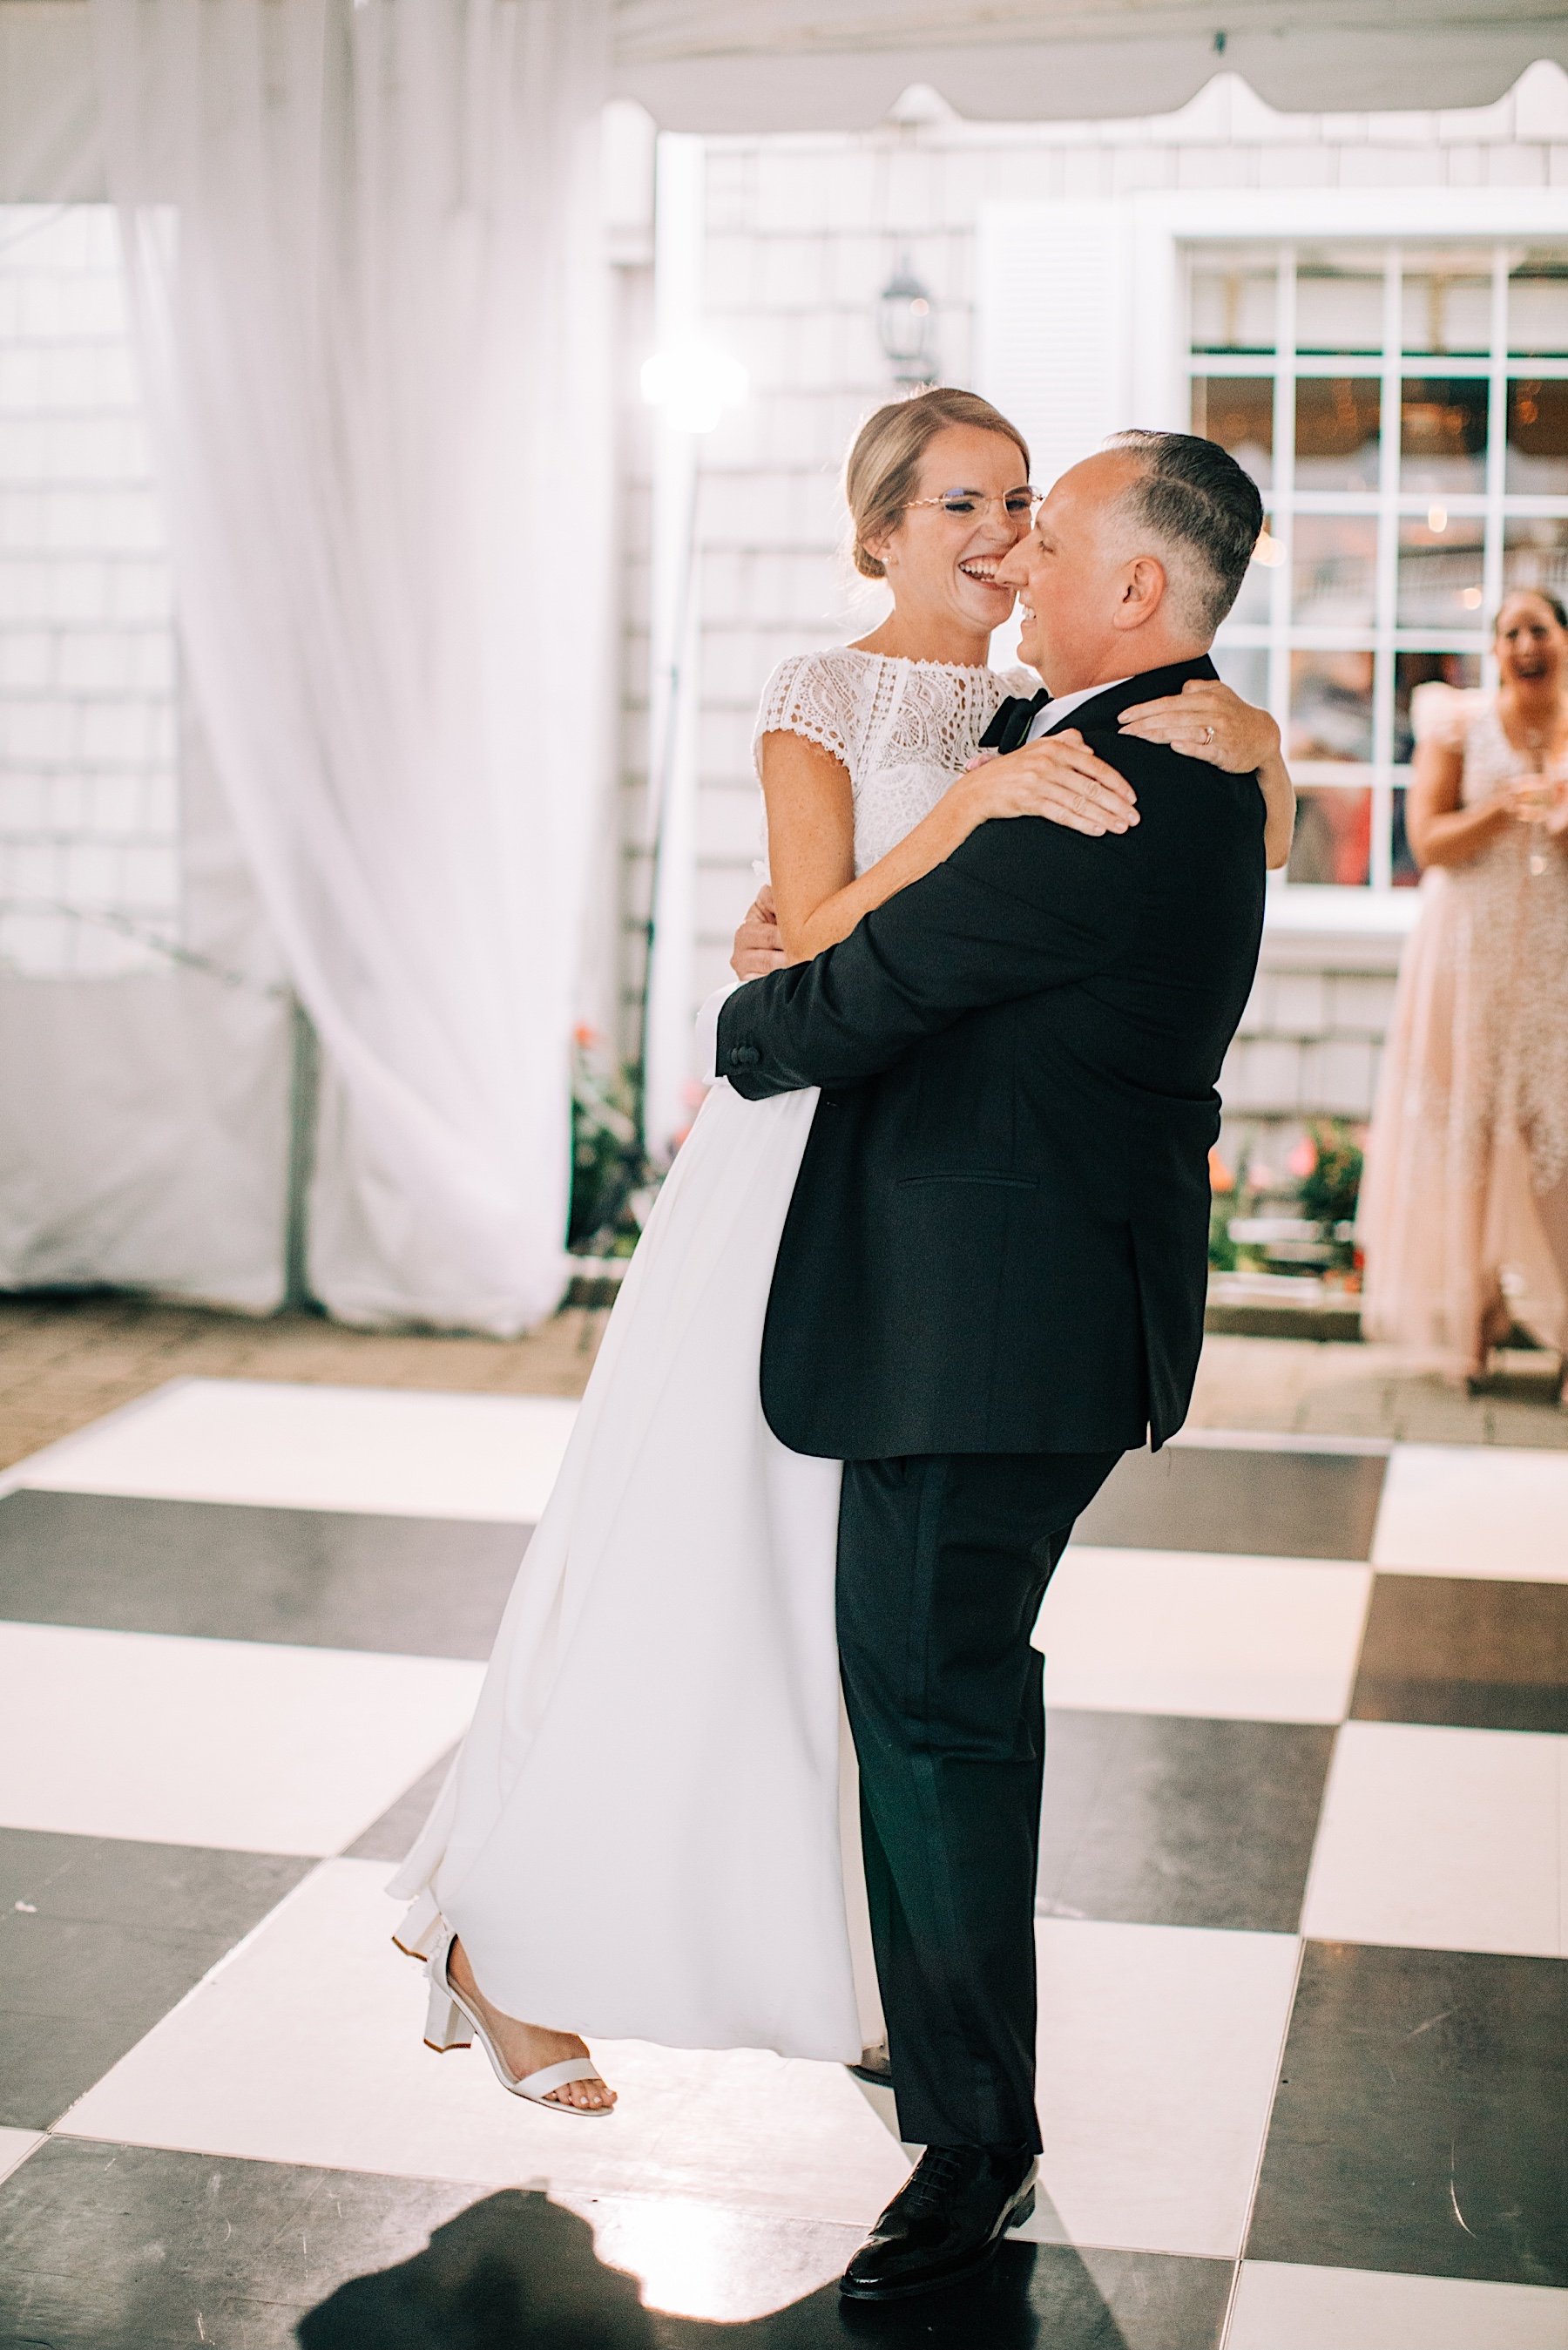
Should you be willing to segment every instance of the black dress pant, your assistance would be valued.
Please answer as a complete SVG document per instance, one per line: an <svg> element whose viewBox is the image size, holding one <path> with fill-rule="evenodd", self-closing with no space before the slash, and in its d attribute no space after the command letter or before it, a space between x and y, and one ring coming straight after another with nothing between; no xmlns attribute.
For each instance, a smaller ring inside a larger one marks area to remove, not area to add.
<svg viewBox="0 0 1568 2350"><path fill-rule="evenodd" d="M1106 1454L942 1455L846 1463L839 1527L837 1614L843 1683L859 1763L864 1846L873 1937L897 2092L900 2137L916 2144L1041 2147L1034 2097L1036 1990L1033 1924L1044 1737L1041 1659L1029 1642L1043 1596L1075 1521L1121 1456Z"/></svg>

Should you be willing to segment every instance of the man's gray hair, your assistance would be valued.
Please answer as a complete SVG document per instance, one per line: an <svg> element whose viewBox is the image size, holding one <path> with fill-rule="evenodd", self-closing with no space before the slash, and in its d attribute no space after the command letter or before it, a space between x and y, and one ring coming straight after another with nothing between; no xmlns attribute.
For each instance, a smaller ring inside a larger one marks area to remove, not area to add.
<svg viewBox="0 0 1568 2350"><path fill-rule="evenodd" d="M1144 468L1123 501L1132 515L1174 554L1192 559L1170 583L1177 598L1207 639L1211 638L1236 600L1262 525L1263 504L1256 484L1231 454L1212 440L1176 432L1132 429L1114 434L1106 445L1141 458Z"/></svg>

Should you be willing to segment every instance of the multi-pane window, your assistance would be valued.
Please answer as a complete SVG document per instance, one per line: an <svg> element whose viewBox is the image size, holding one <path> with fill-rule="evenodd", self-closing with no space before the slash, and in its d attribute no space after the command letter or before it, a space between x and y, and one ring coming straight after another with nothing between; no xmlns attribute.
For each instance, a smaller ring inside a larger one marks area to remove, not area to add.
<svg viewBox="0 0 1568 2350"><path fill-rule="evenodd" d="M175 647L169 565L153 494L140 399L135 386L114 220L108 205L0 205L0 968L38 976L109 973L163 965L156 941L176 937L179 911Z"/></svg>
<svg viewBox="0 0 1568 2350"><path fill-rule="evenodd" d="M1568 598L1568 244L1267 242L1189 249L1190 409L1193 429L1220 441L1255 474L1269 509L1265 535L1218 650L1223 673L1279 718L1302 798L1291 883L1402 887L1417 878L1405 840L1403 802L1411 754L1410 696L1428 678L1472 686L1490 675L1490 623L1507 588L1531 584Z"/></svg>

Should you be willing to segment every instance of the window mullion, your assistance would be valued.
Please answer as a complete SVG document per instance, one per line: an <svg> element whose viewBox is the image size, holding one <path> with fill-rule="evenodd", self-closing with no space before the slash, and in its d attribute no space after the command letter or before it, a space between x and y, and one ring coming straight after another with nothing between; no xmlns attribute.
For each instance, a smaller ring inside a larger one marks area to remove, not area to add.
<svg viewBox="0 0 1568 2350"><path fill-rule="evenodd" d="M1387 889L1392 881L1393 749L1395 699L1394 637L1397 598L1398 496L1402 432L1402 250L1390 244L1385 255L1377 559L1375 589L1372 809L1369 881L1373 889Z"/></svg>
<svg viewBox="0 0 1568 2350"><path fill-rule="evenodd" d="M1290 630L1293 569L1295 450L1294 375L1296 331L1295 247L1288 243L1278 247L1274 380L1274 531L1282 542L1283 558L1271 577L1269 696L1271 711L1288 745L1290 726Z"/></svg>
<svg viewBox="0 0 1568 2350"><path fill-rule="evenodd" d="M1509 251L1501 242L1493 251L1490 330L1491 338L1486 482L1487 510L1483 547L1482 622L1497 612L1501 601L1504 573L1504 536L1502 504L1506 481ZM1490 636L1482 657L1482 676L1489 686L1496 686L1495 658Z"/></svg>

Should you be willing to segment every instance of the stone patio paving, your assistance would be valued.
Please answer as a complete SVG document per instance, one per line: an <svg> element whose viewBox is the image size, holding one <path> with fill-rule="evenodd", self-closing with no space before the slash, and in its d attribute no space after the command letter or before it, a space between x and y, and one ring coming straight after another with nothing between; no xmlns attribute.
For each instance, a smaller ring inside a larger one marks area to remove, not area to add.
<svg viewBox="0 0 1568 2350"><path fill-rule="evenodd" d="M176 1377L226 1377L448 1391L573 1396L583 1390L607 1316L601 1309L568 1308L524 1339L511 1341L425 1332L364 1332L301 1314L262 1320L120 1295L15 1295L0 1300L0 1469ZM1211 1335L1206 1346L1190 1424L1236 1430L1568 1449L1568 1414L1554 1406L1554 1357L1521 1354L1501 1357L1488 1393L1473 1399L1447 1388L1426 1358L1383 1346Z"/></svg>

